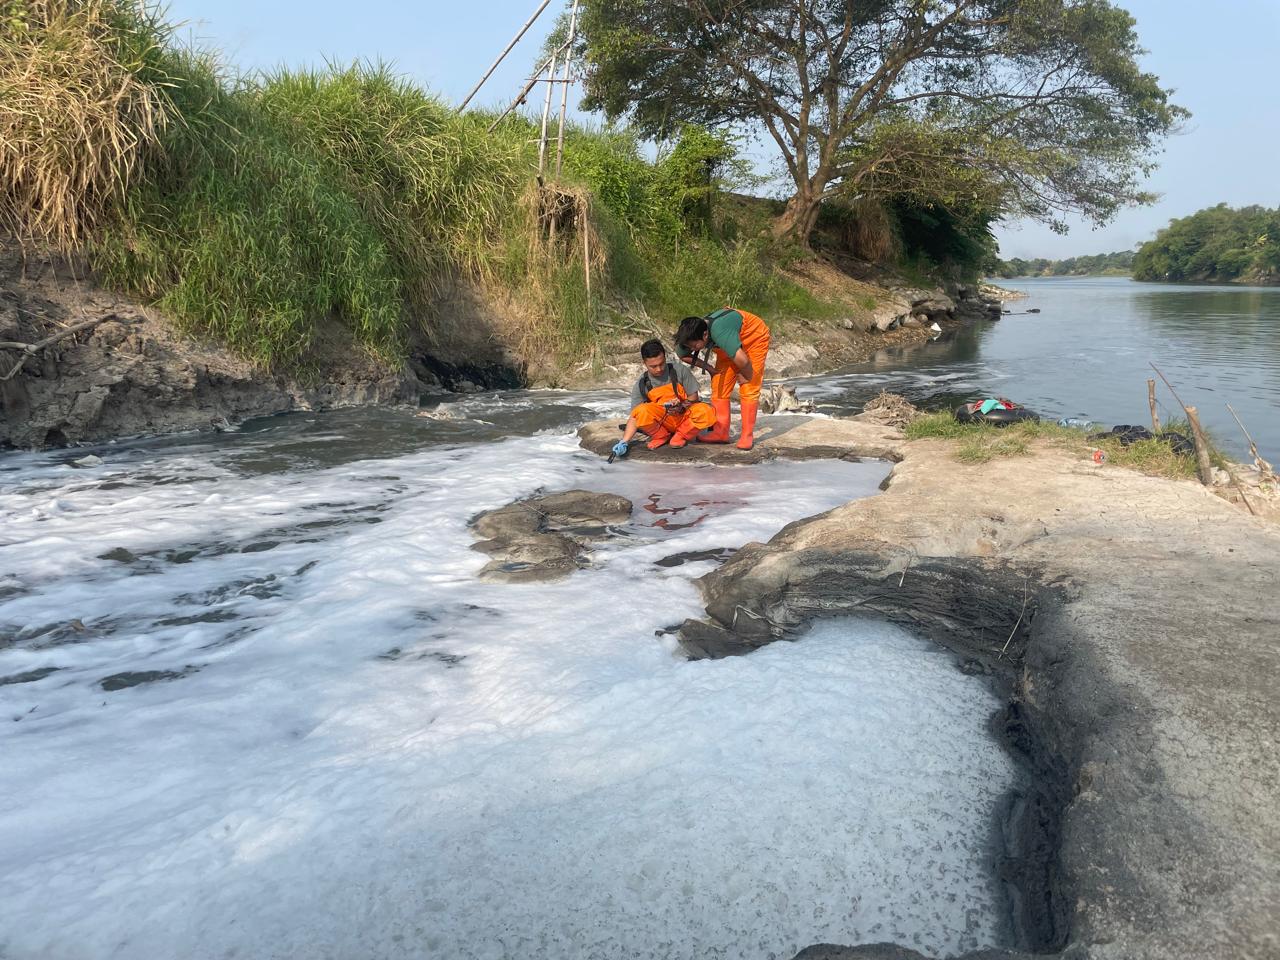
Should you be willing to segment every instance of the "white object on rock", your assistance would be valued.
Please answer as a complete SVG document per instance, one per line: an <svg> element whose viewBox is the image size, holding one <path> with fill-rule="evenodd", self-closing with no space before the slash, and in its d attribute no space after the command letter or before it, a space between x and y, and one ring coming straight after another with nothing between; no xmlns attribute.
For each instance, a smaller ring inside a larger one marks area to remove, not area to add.
<svg viewBox="0 0 1280 960"><path fill-rule="evenodd" d="M934 332L938 333L942 332L942 328L940 326L937 322L933 322L928 328Z"/></svg>

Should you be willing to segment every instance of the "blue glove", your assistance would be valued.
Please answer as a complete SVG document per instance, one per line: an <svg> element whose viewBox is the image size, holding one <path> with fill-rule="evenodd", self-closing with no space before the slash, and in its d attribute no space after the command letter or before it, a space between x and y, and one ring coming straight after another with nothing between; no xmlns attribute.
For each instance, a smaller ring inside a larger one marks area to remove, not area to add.
<svg viewBox="0 0 1280 960"><path fill-rule="evenodd" d="M612 451L615 456L624 456L627 454L629 445L627 441L623 440L620 440L613 446Z"/></svg>

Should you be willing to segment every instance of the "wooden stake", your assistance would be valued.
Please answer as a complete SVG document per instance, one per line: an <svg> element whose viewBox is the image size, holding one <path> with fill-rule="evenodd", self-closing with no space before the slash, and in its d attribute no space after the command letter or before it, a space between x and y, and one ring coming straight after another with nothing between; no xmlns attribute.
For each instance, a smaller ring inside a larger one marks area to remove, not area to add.
<svg viewBox="0 0 1280 960"><path fill-rule="evenodd" d="M1197 463L1198 476L1203 485L1211 486L1213 481L1212 466L1210 460L1208 445L1203 433L1198 416L1197 408L1193 406L1186 406L1185 410L1192 430Z"/></svg>
<svg viewBox="0 0 1280 960"><path fill-rule="evenodd" d="M591 277L589 227L587 219L587 205L584 199L580 203L578 227L582 235L583 241L584 273L588 311L590 311L591 293Z"/></svg>
<svg viewBox="0 0 1280 960"><path fill-rule="evenodd" d="M1153 433L1158 434L1162 433L1159 417L1157 411L1155 388L1155 381L1152 377L1147 379L1149 406Z"/></svg>

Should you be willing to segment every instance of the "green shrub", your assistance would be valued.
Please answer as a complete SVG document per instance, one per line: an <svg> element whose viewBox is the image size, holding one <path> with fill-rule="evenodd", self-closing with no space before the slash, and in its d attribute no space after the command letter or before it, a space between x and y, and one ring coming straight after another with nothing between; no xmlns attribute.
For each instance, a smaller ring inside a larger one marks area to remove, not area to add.
<svg viewBox="0 0 1280 960"><path fill-rule="evenodd" d="M126 196L117 211L116 224L93 244L94 260L108 282L151 299L187 329L212 336L253 359L267 364L290 365L301 361L313 343L318 319L332 317L348 325L358 341L377 351L392 355L401 344L403 286L393 250L321 150L301 138L295 125L259 107L252 86L225 87L210 61L191 54L173 56L173 101L183 122L170 125L164 138L165 157Z"/></svg>

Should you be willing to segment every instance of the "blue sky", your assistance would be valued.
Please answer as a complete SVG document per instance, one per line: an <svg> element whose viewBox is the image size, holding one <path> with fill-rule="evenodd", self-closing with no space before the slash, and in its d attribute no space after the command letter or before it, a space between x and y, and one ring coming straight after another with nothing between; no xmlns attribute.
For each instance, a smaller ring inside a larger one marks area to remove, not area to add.
<svg viewBox="0 0 1280 960"><path fill-rule="evenodd" d="M1006 224L998 230L1003 255L1061 257L1131 248L1174 218L1216 203L1280 205L1280 85L1276 80L1280 57L1280 0L1221 0L1214 4L1184 0L1118 0L1135 16L1142 43L1150 52L1144 65L1177 91L1174 100L1194 113L1184 132L1167 140L1160 167L1147 186L1163 196L1154 207L1122 211L1112 224L1097 231L1079 223L1062 237L1037 224ZM198 38L222 50L227 59L241 70L362 59L383 59L457 103L538 5L537 0L477 0L469 4L431 0L411 4L392 0L367 0L357 6L325 0L170 0L168 12ZM560 0L556 0L485 86L478 101L490 105L511 99L527 77Z"/></svg>

